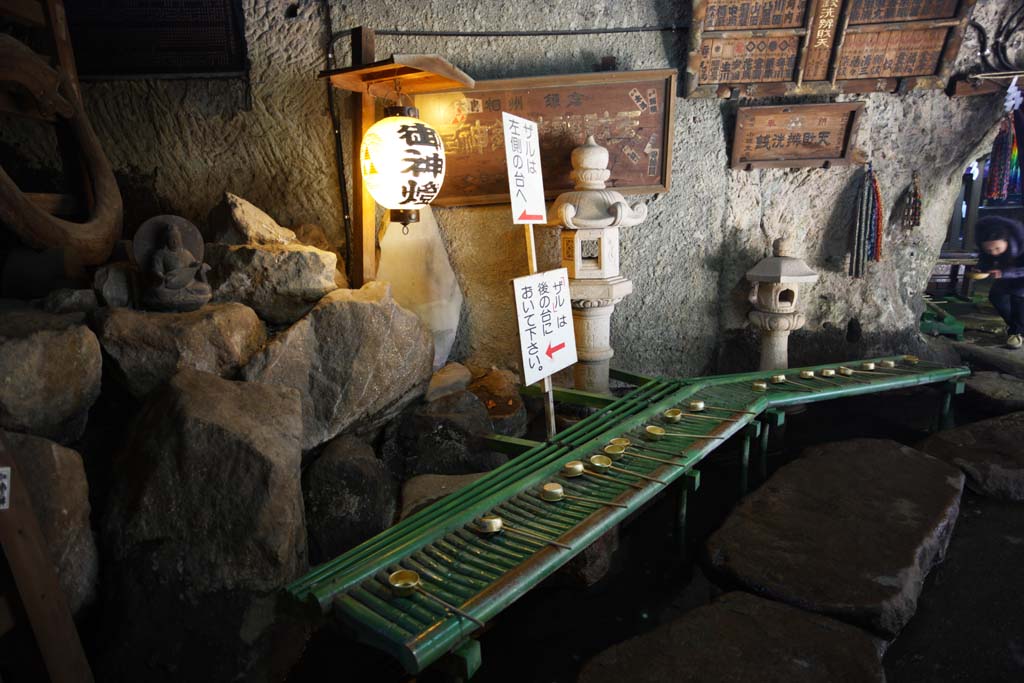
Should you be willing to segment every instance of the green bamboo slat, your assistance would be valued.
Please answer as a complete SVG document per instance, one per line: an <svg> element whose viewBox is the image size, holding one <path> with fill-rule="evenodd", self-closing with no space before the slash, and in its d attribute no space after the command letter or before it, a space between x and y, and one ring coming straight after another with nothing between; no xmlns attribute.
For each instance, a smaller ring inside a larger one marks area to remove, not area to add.
<svg viewBox="0 0 1024 683"><path fill-rule="evenodd" d="M465 552L471 557L491 558L495 551L484 546L484 541L475 533L463 529L449 535L445 540L461 549L460 552ZM506 569L517 566L533 553L520 553L498 548L498 558L493 558L496 563L500 560L502 564Z"/></svg>
<svg viewBox="0 0 1024 683"><path fill-rule="evenodd" d="M502 576L511 568L517 565L529 556L524 554L519 560L506 556L495 557L495 553L482 548L477 552L471 553L460 553L457 546L453 544L449 545L448 539L440 539L433 544L424 548L425 552L432 553L437 557L452 563L461 563L463 572L475 571L481 575L493 574L495 578Z"/></svg>
<svg viewBox="0 0 1024 683"><path fill-rule="evenodd" d="M401 628L403 632L414 635L430 624L421 622L414 616L410 605L406 605L405 609L392 605L389 601L378 596L363 586L358 586L349 591L348 595L365 607L389 622L394 624ZM407 601L409 598L395 598L396 601Z"/></svg>
<svg viewBox="0 0 1024 683"><path fill-rule="evenodd" d="M405 559L401 564L426 577L437 583L449 582L452 590L457 592L465 599L478 592L487 585L488 581L463 573L460 568L455 566L447 567L421 553L417 552Z"/></svg>

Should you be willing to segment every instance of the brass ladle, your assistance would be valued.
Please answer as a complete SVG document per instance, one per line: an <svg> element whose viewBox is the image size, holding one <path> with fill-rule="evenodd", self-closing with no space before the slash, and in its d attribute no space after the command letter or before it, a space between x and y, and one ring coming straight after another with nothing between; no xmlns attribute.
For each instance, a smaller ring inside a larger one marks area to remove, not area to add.
<svg viewBox="0 0 1024 683"><path fill-rule="evenodd" d="M670 432L659 426L655 425L649 425L644 428L643 437L653 441L657 441L666 438L680 438L703 439L723 439L726 437L680 432Z"/></svg>
<svg viewBox="0 0 1024 683"><path fill-rule="evenodd" d="M715 406L707 406L703 400L696 399L688 401L687 405L687 410L694 412L701 412L705 410L716 410L728 412L755 415L759 414L755 411L749 411L737 409Z"/></svg>
<svg viewBox="0 0 1024 683"><path fill-rule="evenodd" d="M866 374L872 374L894 376L900 376L904 373L894 372L883 372L876 369L877 367L876 362L862 362L860 369L854 371Z"/></svg>
<svg viewBox="0 0 1024 683"><path fill-rule="evenodd" d="M829 380L822 377L817 376L813 370L800 370L799 376L803 379L817 380L837 387L842 386L840 383Z"/></svg>
<svg viewBox="0 0 1024 683"><path fill-rule="evenodd" d="M785 374L771 375L770 382L777 385L784 384L791 384L798 388L798 390L815 392L813 387L788 379Z"/></svg>
<svg viewBox="0 0 1024 683"><path fill-rule="evenodd" d="M391 573L388 577L388 581L392 594L398 597L407 597L413 594L418 593L436 602L451 612L473 622L481 627L485 626L484 622L472 616L444 600L426 591L423 587L419 574L412 570L402 569Z"/></svg>
<svg viewBox="0 0 1024 683"><path fill-rule="evenodd" d="M768 383L762 380L757 380L752 382L751 387L751 391L762 393L768 391Z"/></svg>
<svg viewBox="0 0 1024 683"><path fill-rule="evenodd" d="M703 420L710 420L718 422L724 421L735 422L741 421L741 418L719 417L704 415L699 415L685 412L676 408L665 410L662 416L665 421L672 423L678 423L684 418L698 419Z"/></svg>
<svg viewBox="0 0 1024 683"><path fill-rule="evenodd" d="M563 549L572 550L571 546L559 542L555 540L539 534L506 524L500 516L491 514L487 514L477 518L475 526L478 531L486 535L494 535L502 532L506 532L540 542L549 544Z"/></svg>
<svg viewBox="0 0 1024 683"><path fill-rule="evenodd" d="M618 472L650 481L663 485L668 483L654 477L631 471L627 469L614 466L611 458L603 454L596 454L589 457L591 465L599 471L605 471L609 470Z"/></svg>
<svg viewBox="0 0 1024 683"><path fill-rule="evenodd" d="M545 501L550 502L557 502L564 499L622 508L624 509L628 507L626 504L586 497L566 494L562 485L556 482L549 482L542 485L540 492L540 498Z"/></svg>
<svg viewBox="0 0 1024 683"><path fill-rule="evenodd" d="M639 443L634 445L635 447L642 450L671 456L678 457L683 453L676 451L672 451L658 448L645 444ZM623 437L617 437L610 440L609 445L627 447L635 444L630 439Z"/></svg>
<svg viewBox="0 0 1024 683"><path fill-rule="evenodd" d="M852 370L848 368L840 367L838 371L834 369L825 369L821 370L821 375L824 377L832 377L841 376L855 383L864 384L869 384L869 382L857 378L853 376L854 374Z"/></svg>
<svg viewBox="0 0 1024 683"><path fill-rule="evenodd" d="M639 489L643 489L642 485L635 482L626 481L594 472L586 468L583 462L578 460L574 460L566 463L562 466L561 475L567 478L573 478L585 475L623 485Z"/></svg>
<svg viewBox="0 0 1024 683"><path fill-rule="evenodd" d="M627 450L626 446L614 445L609 445L603 448L603 453L609 457L612 461L616 461L625 455L641 459L679 467L685 467L684 464L661 458L646 455Z"/></svg>

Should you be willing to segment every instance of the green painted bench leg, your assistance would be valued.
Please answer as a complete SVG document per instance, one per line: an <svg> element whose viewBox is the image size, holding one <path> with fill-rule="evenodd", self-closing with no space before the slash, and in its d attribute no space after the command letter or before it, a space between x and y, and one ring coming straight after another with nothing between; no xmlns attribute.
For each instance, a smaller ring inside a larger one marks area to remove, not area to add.
<svg viewBox="0 0 1024 683"><path fill-rule="evenodd" d="M772 427L778 429L784 424L786 415L785 411L776 409L770 409L762 413L758 418L761 425L761 430L759 448L759 461L758 465L761 482L766 481L768 476L769 440Z"/></svg>
<svg viewBox="0 0 1024 683"><path fill-rule="evenodd" d="M456 647L438 662L438 670L444 674L444 678L450 683L465 683L471 679L479 669L482 663L481 647L479 641L470 638Z"/></svg>
<svg viewBox="0 0 1024 683"><path fill-rule="evenodd" d="M749 491L749 464L751 445L752 440L759 436L761 429L761 423L754 421L747 424L744 433L742 445L740 481L739 488L739 494L741 498Z"/></svg>
<svg viewBox="0 0 1024 683"><path fill-rule="evenodd" d="M954 396L963 394L965 390L965 385L964 381L952 380L943 383L943 392L940 411L937 428L940 430L945 429L951 429L954 425L953 402L952 400Z"/></svg>
<svg viewBox="0 0 1024 683"><path fill-rule="evenodd" d="M700 472L696 470L689 470L678 480L677 505L673 533L673 538L676 548L676 554L677 562L681 564L685 562L686 552L686 532L689 492L698 490L700 483Z"/></svg>

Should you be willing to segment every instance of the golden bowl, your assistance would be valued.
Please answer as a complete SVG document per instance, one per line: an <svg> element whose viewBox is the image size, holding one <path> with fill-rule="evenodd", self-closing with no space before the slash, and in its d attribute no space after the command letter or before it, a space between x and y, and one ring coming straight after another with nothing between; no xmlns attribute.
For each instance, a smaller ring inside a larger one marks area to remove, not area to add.
<svg viewBox="0 0 1024 683"><path fill-rule="evenodd" d="M616 461L622 458L625 450L625 446L610 445L603 448L603 452L611 461Z"/></svg>
<svg viewBox="0 0 1024 683"><path fill-rule="evenodd" d="M503 527L503 521L501 517L493 514L488 514L482 516L477 519L476 523L479 530L485 533L496 533L501 531Z"/></svg>
<svg viewBox="0 0 1024 683"><path fill-rule="evenodd" d="M405 597L414 593L420 584L420 577L416 571L405 569L392 572L388 577L388 582L393 594L399 597Z"/></svg>
<svg viewBox="0 0 1024 683"><path fill-rule="evenodd" d="M584 473L584 462L577 460L572 460L564 464L561 471L562 475L569 478L580 476Z"/></svg>
<svg viewBox="0 0 1024 683"><path fill-rule="evenodd" d="M828 368L826 369L821 369L820 373L822 377L834 377L837 372L833 369Z"/></svg>
<svg viewBox="0 0 1024 683"><path fill-rule="evenodd" d="M564 497L564 489L562 485L556 482L547 482L541 487L540 496L543 500L553 502L562 500Z"/></svg>
<svg viewBox="0 0 1024 683"><path fill-rule="evenodd" d="M589 459L591 464L596 470L601 471L608 470L612 465L612 460L608 456L600 454L594 454Z"/></svg>
<svg viewBox="0 0 1024 683"><path fill-rule="evenodd" d="M665 410L663 414L663 419L668 422L677 423L681 421L684 412L677 408Z"/></svg>
<svg viewBox="0 0 1024 683"><path fill-rule="evenodd" d="M767 382L761 381L754 381L751 386L751 389L756 392L763 392L767 391L768 386Z"/></svg>
<svg viewBox="0 0 1024 683"><path fill-rule="evenodd" d="M800 377L804 379L814 379L815 375L814 371L810 370L802 370L799 374Z"/></svg>
<svg viewBox="0 0 1024 683"><path fill-rule="evenodd" d="M610 445L627 447L632 443L629 438L621 437L617 437L610 440Z"/></svg>
<svg viewBox="0 0 1024 683"><path fill-rule="evenodd" d="M779 384L784 383L787 381L785 374L778 374L776 375L772 375L770 379L771 383L775 384Z"/></svg>
<svg viewBox="0 0 1024 683"><path fill-rule="evenodd" d="M700 400L692 400L687 403L687 410L694 412L700 412L704 410L706 406L704 401Z"/></svg>

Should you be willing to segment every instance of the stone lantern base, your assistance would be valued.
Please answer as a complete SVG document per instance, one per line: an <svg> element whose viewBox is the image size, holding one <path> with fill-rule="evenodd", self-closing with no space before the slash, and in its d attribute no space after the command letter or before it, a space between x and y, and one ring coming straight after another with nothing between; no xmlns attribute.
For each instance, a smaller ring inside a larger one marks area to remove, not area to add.
<svg viewBox="0 0 1024 683"><path fill-rule="evenodd" d="M613 278L589 280L570 280L570 288L578 361L574 368L574 381L576 389L598 393L609 393L609 363L614 354L610 341L610 319L616 304L633 292L632 281L617 275Z"/></svg>

